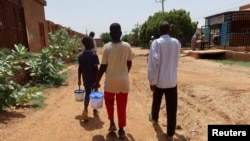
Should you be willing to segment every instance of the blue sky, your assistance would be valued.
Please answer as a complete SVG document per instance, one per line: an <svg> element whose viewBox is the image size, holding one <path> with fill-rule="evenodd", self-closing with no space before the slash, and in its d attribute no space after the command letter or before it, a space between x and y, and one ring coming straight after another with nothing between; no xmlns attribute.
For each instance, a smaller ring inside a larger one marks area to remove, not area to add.
<svg viewBox="0 0 250 141"><path fill-rule="evenodd" d="M131 30L135 28L137 24L140 25L147 21L148 17L154 15L155 11L156 12L162 11L162 6L160 0L47 0L47 6L45 6L45 18L55 23L60 24L65 27L69 27L73 30L86 34L93 30L96 34L96 38L100 37L100 33L109 32L109 25L114 22L117 22L121 24L123 34L129 34ZM191 17L192 21L198 21L200 26L204 25L205 21L205 17L215 14L230 11L238 10L241 5L250 4L250 0L165 0L164 5L164 11L166 12L175 9L184 9L189 12Z"/></svg>

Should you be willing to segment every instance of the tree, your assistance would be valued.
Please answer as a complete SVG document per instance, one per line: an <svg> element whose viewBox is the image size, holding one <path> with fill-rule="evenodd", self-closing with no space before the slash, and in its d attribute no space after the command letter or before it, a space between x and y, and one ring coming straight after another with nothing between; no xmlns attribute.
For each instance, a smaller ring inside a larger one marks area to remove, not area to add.
<svg viewBox="0 0 250 141"><path fill-rule="evenodd" d="M109 43L107 42L111 41L111 38L108 32L104 33L101 34L101 39L102 39L104 43Z"/></svg>
<svg viewBox="0 0 250 141"><path fill-rule="evenodd" d="M123 35L121 39L123 41L131 43L132 39L132 36L134 35L130 34L125 34L127 35Z"/></svg>
<svg viewBox="0 0 250 141"><path fill-rule="evenodd" d="M131 44L132 46L135 39L138 40L138 35L137 38L135 36L135 34L125 34L127 35L123 35L121 38L122 41L125 41ZM107 42L111 41L111 37L110 37L109 33L105 32L107 33L102 33L101 35L101 39L102 39L104 43L109 43ZM136 36L138 33L139 29L138 31L137 29L137 33ZM134 31L133 29L132 31Z"/></svg>
<svg viewBox="0 0 250 141"><path fill-rule="evenodd" d="M140 29L141 28L137 27L133 29L132 28L132 32L133 34L131 40L130 44L131 42L131 45L136 46L138 46L140 44L139 33Z"/></svg>
<svg viewBox="0 0 250 141"><path fill-rule="evenodd" d="M158 12L153 15L154 16L149 16L148 20L144 23L142 25L140 29L140 37L139 37L141 42L145 44L148 44L150 40L151 36L158 37L159 37L158 32L158 26L160 22L164 20L164 15L167 13Z"/></svg>
<svg viewBox="0 0 250 141"><path fill-rule="evenodd" d="M149 17L147 21L143 24L142 25L140 32L140 39L142 43L147 43L150 41L150 37L153 36L157 38L159 37L158 30L158 26L161 21L165 20L169 22L170 24L171 29L170 34L171 36L176 38L179 39L182 44L182 46L187 46L188 43L190 43L190 40L196 30L198 22L192 22L191 18L190 17L190 13L185 11L186 10L182 9L177 10L173 9L172 11L161 13L163 12L157 12L152 16Z"/></svg>

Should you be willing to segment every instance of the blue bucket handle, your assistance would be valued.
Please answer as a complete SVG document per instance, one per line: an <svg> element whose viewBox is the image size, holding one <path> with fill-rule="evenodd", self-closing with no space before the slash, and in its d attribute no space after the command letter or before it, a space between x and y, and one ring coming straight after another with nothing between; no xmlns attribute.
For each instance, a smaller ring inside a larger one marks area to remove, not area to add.
<svg viewBox="0 0 250 141"><path fill-rule="evenodd" d="M86 91L79 89L77 89L73 92L80 94L80 93L84 93Z"/></svg>
<svg viewBox="0 0 250 141"><path fill-rule="evenodd" d="M103 97L103 94L101 92L97 91L94 90L96 89L92 90L92 92L90 93L96 92L97 92L102 95L102 96L98 95L100 96L95 95L92 97L91 96L93 95L90 94L91 99L92 98L95 99L102 98Z"/></svg>

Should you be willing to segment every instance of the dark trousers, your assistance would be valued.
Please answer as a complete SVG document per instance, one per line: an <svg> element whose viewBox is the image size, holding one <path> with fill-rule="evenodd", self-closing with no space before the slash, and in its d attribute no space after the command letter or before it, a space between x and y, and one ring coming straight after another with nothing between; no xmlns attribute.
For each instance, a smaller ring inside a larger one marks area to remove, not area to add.
<svg viewBox="0 0 250 141"><path fill-rule="evenodd" d="M151 111L152 117L154 120L158 120L159 116L159 114L161 103L162 97L164 93L165 97L166 106L167 120L167 133L169 136L173 136L175 133L176 124L177 112L177 105L178 99L177 86L173 88L166 88L164 89L160 88L156 88L154 93L153 94L152 108Z"/></svg>
<svg viewBox="0 0 250 141"><path fill-rule="evenodd" d="M84 87L85 91L84 104L85 107L87 108L89 104L90 100L90 93L93 91L98 91L98 89L93 89L93 86L91 84L93 83L88 84L87 82L87 84L85 83Z"/></svg>
<svg viewBox="0 0 250 141"><path fill-rule="evenodd" d="M86 86L84 87L85 91L84 104L85 109L86 107L87 109L90 101L90 96L89 98L91 91L92 93L92 87L90 86Z"/></svg>

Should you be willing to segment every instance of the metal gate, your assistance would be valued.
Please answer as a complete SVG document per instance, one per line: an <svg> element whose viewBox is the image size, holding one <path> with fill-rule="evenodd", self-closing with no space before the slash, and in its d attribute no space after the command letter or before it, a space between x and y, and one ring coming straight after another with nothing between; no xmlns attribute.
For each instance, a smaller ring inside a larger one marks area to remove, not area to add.
<svg viewBox="0 0 250 141"><path fill-rule="evenodd" d="M24 16L24 11L20 1L18 0L17 1L16 3L10 2L6 0L0 0L0 48L7 48L12 49L14 48L14 44L21 44L28 48L27 36L26 32Z"/></svg>

